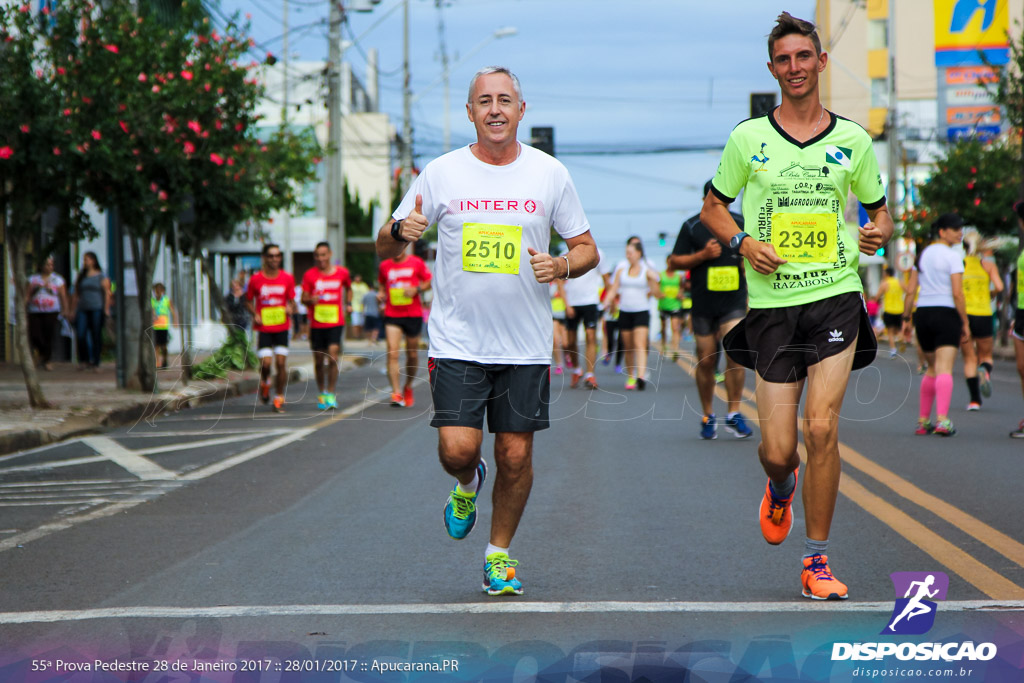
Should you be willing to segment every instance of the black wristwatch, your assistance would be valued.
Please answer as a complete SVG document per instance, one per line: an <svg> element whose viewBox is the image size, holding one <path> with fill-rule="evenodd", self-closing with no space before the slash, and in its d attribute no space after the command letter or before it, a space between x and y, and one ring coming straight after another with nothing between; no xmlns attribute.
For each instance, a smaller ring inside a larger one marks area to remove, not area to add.
<svg viewBox="0 0 1024 683"><path fill-rule="evenodd" d="M391 235L394 240L400 242L406 242L409 241L402 237L400 232L401 226L401 222L396 220L392 223L391 228Z"/></svg>
<svg viewBox="0 0 1024 683"><path fill-rule="evenodd" d="M745 232L741 231L736 234L730 239L729 246L733 249L738 250L743 240L750 236Z"/></svg>

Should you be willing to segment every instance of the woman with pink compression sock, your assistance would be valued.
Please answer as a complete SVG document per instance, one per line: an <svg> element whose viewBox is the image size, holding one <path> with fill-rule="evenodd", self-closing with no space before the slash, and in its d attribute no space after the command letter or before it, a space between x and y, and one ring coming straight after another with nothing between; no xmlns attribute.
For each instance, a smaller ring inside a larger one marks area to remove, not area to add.
<svg viewBox="0 0 1024 683"><path fill-rule="evenodd" d="M964 264L962 254L952 248L962 241L963 219L956 214L948 213L940 216L932 226L933 242L920 253L916 268L911 271L905 311L913 310L913 294L920 284L917 307L913 320L921 348L927 361L927 369L920 386L920 410L916 434L921 435L933 433L943 436L951 436L957 432L949 416L953 387L953 367L961 343L969 341L970 335L963 286ZM930 420L934 403L936 422ZM906 324L911 319L905 312L904 319Z"/></svg>

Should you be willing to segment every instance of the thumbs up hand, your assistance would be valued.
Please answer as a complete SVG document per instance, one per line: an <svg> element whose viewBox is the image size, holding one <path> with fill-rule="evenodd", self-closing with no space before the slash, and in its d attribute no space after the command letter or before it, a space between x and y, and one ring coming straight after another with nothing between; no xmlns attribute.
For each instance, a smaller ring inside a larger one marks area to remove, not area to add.
<svg viewBox="0 0 1024 683"><path fill-rule="evenodd" d="M549 283L556 279L558 265L555 258L546 253L540 253L531 247L527 247L528 254L531 256L530 263L533 268L536 280L540 283Z"/></svg>
<svg viewBox="0 0 1024 683"><path fill-rule="evenodd" d="M429 226L429 222L425 215L422 213L423 199L421 194L417 194L414 208L406 218L400 222L400 227L399 234L408 242L414 242L418 240Z"/></svg>

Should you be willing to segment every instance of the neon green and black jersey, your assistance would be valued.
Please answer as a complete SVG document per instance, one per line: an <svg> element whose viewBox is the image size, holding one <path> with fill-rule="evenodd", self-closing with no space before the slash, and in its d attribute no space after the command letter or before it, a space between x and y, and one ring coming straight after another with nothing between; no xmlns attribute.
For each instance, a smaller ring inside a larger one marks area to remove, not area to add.
<svg viewBox="0 0 1024 683"><path fill-rule="evenodd" d="M731 133L712 184L712 191L723 201L732 202L743 189L742 211L746 230L753 238L772 244L785 263L769 276L747 269L750 308L772 308L799 305L850 292L862 292L862 284L858 272L859 256L857 226L846 226L844 214L850 189L869 210L884 206L885 195L871 138L858 124L829 112L830 122L824 131L806 142L797 142L778 126L771 113L741 122Z"/></svg>

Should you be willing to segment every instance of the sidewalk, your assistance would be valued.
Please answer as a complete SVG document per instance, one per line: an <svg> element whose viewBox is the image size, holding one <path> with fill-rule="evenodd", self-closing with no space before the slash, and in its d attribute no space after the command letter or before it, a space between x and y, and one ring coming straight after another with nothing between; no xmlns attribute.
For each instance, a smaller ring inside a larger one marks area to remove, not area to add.
<svg viewBox="0 0 1024 683"><path fill-rule="evenodd" d="M117 388L115 367L107 362L97 371L79 371L73 363L55 363L52 371L37 370L45 397L54 407L34 410L29 408L23 375L19 364L0 363L0 455L98 432L105 428L134 422L145 416L178 410L206 402L256 392L259 374L254 370L230 373L226 380L192 380L188 386L181 386L179 366L158 371L158 391L151 395ZM304 381L313 376L312 355L307 341L293 340L290 346L289 367L292 381ZM345 340L341 372L369 362L370 358L384 351L383 343L372 347L368 342Z"/></svg>

